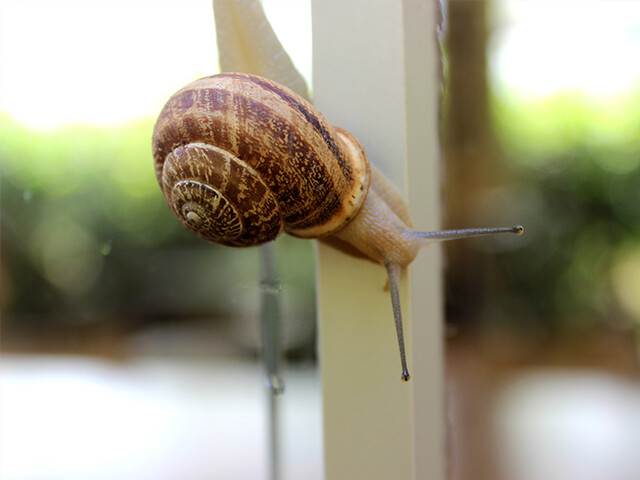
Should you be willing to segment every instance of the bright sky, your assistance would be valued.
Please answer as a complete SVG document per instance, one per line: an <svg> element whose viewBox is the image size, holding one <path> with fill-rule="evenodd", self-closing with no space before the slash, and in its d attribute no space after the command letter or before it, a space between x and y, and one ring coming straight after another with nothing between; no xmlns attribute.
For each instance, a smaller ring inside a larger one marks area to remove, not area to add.
<svg viewBox="0 0 640 480"><path fill-rule="evenodd" d="M0 110L29 125L41 128L52 127L69 122L111 123L141 116L155 116L172 93L191 80L218 71L211 0L0 0ZM492 77L497 84L509 86L538 98L566 88L580 89L592 94L610 95L640 83L640 1L557 1L543 2L502 2L490 51ZM281 40L303 74L309 79L311 74L310 0L265 0L265 9Z"/></svg>
<svg viewBox="0 0 640 480"><path fill-rule="evenodd" d="M579 90L591 95L600 96L614 95L635 86L640 88L640 1L630 0L591 0L517 1L499 2L500 13L494 23L495 34L489 50L491 71L495 82L500 86L505 85L523 94L534 97L542 97L564 90Z"/></svg>
<svg viewBox="0 0 640 480"><path fill-rule="evenodd" d="M0 110L29 125L41 128L52 127L69 122L111 123L141 116L156 116L169 96L193 79L218 72L213 14L210 0L0 0ZM265 10L285 46L303 74L310 76L311 66L310 50L311 46L309 0L267 0ZM288 22L295 14L296 22Z"/></svg>

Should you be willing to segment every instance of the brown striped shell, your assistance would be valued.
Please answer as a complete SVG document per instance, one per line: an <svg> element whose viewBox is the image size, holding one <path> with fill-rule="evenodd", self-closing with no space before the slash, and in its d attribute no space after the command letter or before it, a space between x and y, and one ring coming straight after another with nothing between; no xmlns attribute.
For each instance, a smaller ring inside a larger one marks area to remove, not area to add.
<svg viewBox="0 0 640 480"><path fill-rule="evenodd" d="M369 163L361 145L349 132L330 125L311 104L286 87L257 76L239 73L225 73L196 80L173 95L160 114L153 133L153 151L156 175L171 210L186 227L200 237L216 243L232 246L251 246L270 241L283 231L304 238L324 237L345 226L358 212L368 192L370 174Z"/></svg>

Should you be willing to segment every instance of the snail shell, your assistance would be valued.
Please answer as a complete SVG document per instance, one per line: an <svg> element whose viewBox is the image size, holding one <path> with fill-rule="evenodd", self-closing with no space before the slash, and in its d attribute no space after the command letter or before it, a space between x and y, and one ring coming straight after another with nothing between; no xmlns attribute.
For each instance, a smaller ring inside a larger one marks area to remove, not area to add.
<svg viewBox="0 0 640 480"><path fill-rule="evenodd" d="M310 238L327 236L349 223L359 211L368 192L370 175L369 163L363 148L354 136L345 130L331 126L311 104L287 88L258 76L239 73L224 73L196 80L173 95L160 114L153 133L153 152L156 175L169 207L186 228L205 240L229 246L252 246L271 241L283 231L299 237Z"/></svg>

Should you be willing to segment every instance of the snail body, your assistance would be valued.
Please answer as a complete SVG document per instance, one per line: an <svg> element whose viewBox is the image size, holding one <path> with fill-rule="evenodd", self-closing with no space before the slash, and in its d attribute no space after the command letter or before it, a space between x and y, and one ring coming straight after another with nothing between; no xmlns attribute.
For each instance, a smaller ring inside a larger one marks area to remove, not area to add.
<svg viewBox="0 0 640 480"><path fill-rule="evenodd" d="M273 240L283 231L297 237L326 239L385 266L388 274L402 364L404 381L409 379L405 358L398 290L400 272L412 262L421 247L429 241L460 238L506 232L522 233L522 227L424 232L414 232L406 203L390 182L370 164L364 149L357 139L346 130L330 125L310 103L286 87L259 76L241 73L223 73L195 81L175 93L164 107L156 123L153 135L153 152L156 176L171 210L184 226L198 236L210 242L237 247L258 245Z"/></svg>

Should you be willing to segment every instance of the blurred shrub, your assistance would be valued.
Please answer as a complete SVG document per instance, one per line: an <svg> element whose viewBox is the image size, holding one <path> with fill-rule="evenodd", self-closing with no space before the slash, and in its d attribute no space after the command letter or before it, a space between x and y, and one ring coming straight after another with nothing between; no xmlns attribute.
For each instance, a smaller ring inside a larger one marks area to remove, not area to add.
<svg viewBox="0 0 640 480"><path fill-rule="evenodd" d="M137 250L148 247L159 247L174 238L177 230L163 204L159 201L150 162L149 147L152 122L143 121L106 129L85 125L69 126L53 131L32 131L3 116L0 134L0 156L2 160L2 242L5 298L3 306L11 311L32 312L34 320L44 313L56 312L65 321L76 322L85 315L108 314L118 308L122 295L115 294L135 280L129 260Z"/></svg>
<svg viewBox="0 0 640 480"><path fill-rule="evenodd" d="M259 293L258 255L256 249L240 250L222 248L199 240L182 228L167 208L155 178L151 155L152 118L112 126L71 125L51 131L33 131L5 117L0 117L0 155L2 207L2 296L4 344L11 340L12 333L43 335L57 325L106 324L118 330L126 330L145 323L165 319L249 316L256 323L255 306ZM289 299L295 307L288 308L291 316L303 316L306 322L313 324L314 304L313 246L308 242L283 239L278 248L287 250L287 261L280 269L284 282L295 286Z"/></svg>
<svg viewBox="0 0 640 480"><path fill-rule="evenodd" d="M630 326L629 321L638 318L638 303L630 300L633 296L640 297L640 265L630 268L620 265L637 261L640 242L640 91L615 99L594 98L570 92L536 101L500 91L492 100L495 127L512 180L509 187L491 195L483 208L497 211L506 204L511 211L522 212L522 223L526 226L525 247L518 250L499 252L499 261L509 265L509 280L502 287L518 317L528 322L532 319L551 328L587 328L605 322L619 327Z"/></svg>

